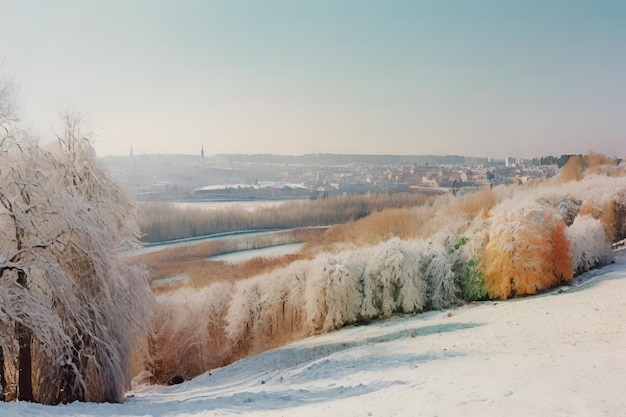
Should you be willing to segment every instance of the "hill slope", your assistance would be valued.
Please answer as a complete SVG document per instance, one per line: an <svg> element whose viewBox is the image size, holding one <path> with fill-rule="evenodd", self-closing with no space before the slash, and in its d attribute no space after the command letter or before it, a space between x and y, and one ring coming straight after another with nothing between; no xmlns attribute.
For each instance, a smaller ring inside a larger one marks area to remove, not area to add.
<svg viewBox="0 0 626 417"><path fill-rule="evenodd" d="M269 415L318 416L325 412L335 416L437 415L502 416L552 415L557 416L617 415L626 409L623 386L626 375L626 300L626 251L622 251L615 264L581 276L571 286L537 297L469 305L460 308L350 327L255 356L173 387L146 387L129 394L124 404L74 404L52 407L24 403L0 404L0 414L6 417L29 416L154 416Z"/></svg>

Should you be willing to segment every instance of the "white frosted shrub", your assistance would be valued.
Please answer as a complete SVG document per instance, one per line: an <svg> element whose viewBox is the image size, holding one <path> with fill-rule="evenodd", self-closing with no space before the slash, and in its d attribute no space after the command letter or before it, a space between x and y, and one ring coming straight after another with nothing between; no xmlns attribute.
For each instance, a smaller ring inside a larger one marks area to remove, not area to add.
<svg viewBox="0 0 626 417"><path fill-rule="evenodd" d="M305 330L309 333L313 333L321 330L326 319L327 312L326 297L326 283L327 275L324 269L325 264L327 263L326 258L331 255L325 254L321 254L312 261L304 283L304 300Z"/></svg>
<svg viewBox="0 0 626 417"><path fill-rule="evenodd" d="M568 227L566 232L570 242L570 255L576 274L579 274L588 271L593 268L605 264L611 256L609 243L603 226L601 222L589 216L577 216L571 226Z"/></svg>
<svg viewBox="0 0 626 417"><path fill-rule="evenodd" d="M232 297L233 287L231 284L224 282L216 282L200 290L196 290L203 306L202 310L207 314L206 320L214 326L220 326L224 325L227 311Z"/></svg>
<svg viewBox="0 0 626 417"><path fill-rule="evenodd" d="M152 354L155 363L154 372L158 380L162 375L184 375L188 358L196 356L199 352L198 333L194 328L196 321L190 319L197 314L194 297L194 290L190 288L183 288L174 292L157 296L156 303L156 308L153 325L155 344L160 349ZM176 357L176 362L169 361L169 357Z"/></svg>
<svg viewBox="0 0 626 417"><path fill-rule="evenodd" d="M421 273L420 268L422 258L421 256L425 243L420 240L409 244L402 242L403 251L404 255L403 260L404 266L402 272L398 278L399 286L399 290L396 298L397 310L406 313L415 313L424 310L426 304L427 290L427 285Z"/></svg>
<svg viewBox="0 0 626 417"><path fill-rule="evenodd" d="M358 255L353 256L349 253L347 257L345 253L335 256L330 256L325 258L323 269L326 277L325 286L325 300L327 312L323 327L323 330L337 329L348 323L353 323L357 321L359 316L362 296L362 284L363 266L354 260Z"/></svg>
<svg viewBox="0 0 626 417"><path fill-rule="evenodd" d="M283 270L236 282L233 297L228 310L226 332L230 340L243 351L256 350L265 346L275 345L278 340L289 339L294 325L290 320L295 311L291 308L294 302L299 302L298 296L294 297L293 292L298 288L293 286L295 277Z"/></svg>
<svg viewBox="0 0 626 417"><path fill-rule="evenodd" d="M398 291L398 276L404 256L399 248L399 239L392 239L392 240L379 244L371 248L364 275L364 298L362 308L362 314L365 318L384 317L389 317L396 308L396 295Z"/></svg>
<svg viewBox="0 0 626 417"><path fill-rule="evenodd" d="M415 253L410 253L399 239L395 238L370 248L370 255L367 261L363 280L364 286L364 298L361 310L362 316L366 318L383 317L388 317L394 312L400 311L407 312L414 312L421 311L424 306L425 285L419 274L419 267Z"/></svg>
<svg viewBox="0 0 626 417"><path fill-rule="evenodd" d="M305 307L306 321L309 331L315 332L320 330L325 331L338 328L347 323L355 322L359 316L362 294L361 276L363 268L360 251L346 250L337 254L329 254L325 253L318 256L310 263L309 274L305 283Z"/></svg>
<svg viewBox="0 0 626 417"><path fill-rule="evenodd" d="M309 271L313 263L311 260L306 260L302 261L296 261L279 272L288 277L290 283L290 289L288 301L290 308L290 332L293 336L301 327L303 322L306 317L305 311L306 297L305 293L307 278L310 274Z"/></svg>
<svg viewBox="0 0 626 417"><path fill-rule="evenodd" d="M266 277L257 276L257 277L239 281L235 285L233 295L226 318L227 323L226 332L230 340L244 350L249 341L256 336L256 332L261 314L261 311L264 307L262 303L262 288L264 284L261 279Z"/></svg>
<svg viewBox="0 0 626 417"><path fill-rule="evenodd" d="M291 293L294 288L294 277L289 274L283 269L271 274L264 275L260 279L260 304L262 307L258 321L256 324L254 334L258 337L268 339L271 346L271 340L281 338L286 329L287 325L286 321L289 314L288 305L292 298Z"/></svg>
<svg viewBox="0 0 626 417"><path fill-rule="evenodd" d="M422 260L422 272L428 288L427 292L428 302L431 307L435 309L440 309L445 308L457 301L459 297L459 288L457 284L457 275L455 272L455 268L458 256L458 251L452 251L440 244L434 242L430 242L423 255Z"/></svg>
<svg viewBox="0 0 626 417"><path fill-rule="evenodd" d="M195 376L219 362L225 347L226 338L224 332L226 324L225 319L230 301L232 288L230 284L219 282L198 290L193 288L185 287L172 292L162 294L157 297L156 313L153 322L153 327L156 349L153 353L154 367L154 373L157 381L161 382L174 375L179 375L184 377Z"/></svg>

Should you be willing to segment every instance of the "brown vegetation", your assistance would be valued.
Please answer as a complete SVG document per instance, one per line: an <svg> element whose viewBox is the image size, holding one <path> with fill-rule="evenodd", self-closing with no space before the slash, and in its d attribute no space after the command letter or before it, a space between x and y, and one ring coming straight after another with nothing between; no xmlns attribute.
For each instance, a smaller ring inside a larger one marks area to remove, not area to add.
<svg viewBox="0 0 626 417"><path fill-rule="evenodd" d="M577 181L581 179L584 171L584 159L580 156L572 156L568 161L561 169L559 173L558 177L561 182Z"/></svg>
<svg viewBox="0 0 626 417"><path fill-rule="evenodd" d="M186 244L138 255L133 258L134 263L148 265L150 281L153 282L185 273L189 278L187 285L196 288L200 288L217 281L226 281L230 282L246 278L284 266L297 259L308 257L305 253L268 258L257 258L241 263L234 264L218 261L207 261L207 257L237 251L262 248L274 245L315 241L325 232L326 228L304 228L267 234L248 236L244 235ZM163 288L152 286L156 293L171 290L172 286Z"/></svg>
<svg viewBox="0 0 626 417"><path fill-rule="evenodd" d="M151 369L156 382L164 383L170 378L176 376L188 377L197 375L209 369L223 366L235 359L230 350L231 346L226 335L226 316L232 295L231 285L226 283L217 283L199 290L191 288L182 288L164 297L158 298L158 312L155 316L153 325L154 335L151 341L153 363Z"/></svg>
<svg viewBox="0 0 626 417"><path fill-rule="evenodd" d="M617 161L602 154L590 151L586 155L582 156L575 155L571 157L561 170L558 176L559 182L580 181L585 175L594 174L601 174L605 173L609 176L623 175L624 172L616 169Z"/></svg>
<svg viewBox="0 0 626 417"><path fill-rule="evenodd" d="M483 261L486 289L490 297L504 299L517 296L530 295L570 280L573 275L573 268L569 253L569 243L565 234L565 223L551 211L544 215L532 209L526 213L522 210L517 212L502 212L494 220L495 226L486 246Z"/></svg>
<svg viewBox="0 0 626 417"><path fill-rule="evenodd" d="M580 215L585 215L590 216L597 220L600 220L603 226L608 239L612 242L623 239L626 235L624 235L624 220L626 213L624 210L624 204L613 200L604 203L601 207L597 207L591 200L585 200L582 204L579 211Z"/></svg>
<svg viewBox="0 0 626 417"><path fill-rule="evenodd" d="M371 245L395 237L406 239L425 237L432 235L445 226L460 215L471 219L481 214L486 214L498 202L493 189L484 189L477 192L457 197L449 195L441 196L437 199L413 208L391 209L380 211L357 221L351 221L347 223L333 226L325 234L322 240L314 244L330 246L334 244L350 242L359 245Z"/></svg>

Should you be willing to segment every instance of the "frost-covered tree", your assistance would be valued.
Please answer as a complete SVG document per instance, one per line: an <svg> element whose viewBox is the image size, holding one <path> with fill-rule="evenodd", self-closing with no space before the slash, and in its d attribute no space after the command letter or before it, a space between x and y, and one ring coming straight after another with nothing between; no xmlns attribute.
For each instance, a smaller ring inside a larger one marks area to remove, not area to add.
<svg viewBox="0 0 626 417"><path fill-rule="evenodd" d="M217 282L200 289L185 287L157 296L153 325L152 354L153 364L152 373L155 380L162 383L175 376L186 378L198 375L206 370L224 365L222 361L230 347L226 334L226 316L231 298L232 285L224 282Z"/></svg>
<svg viewBox="0 0 626 417"><path fill-rule="evenodd" d="M363 279L364 295L361 311L364 318L388 317L395 312L409 313L422 311L424 309L426 294L426 284L420 272L419 256L408 250L399 238L395 238L371 248L368 256Z"/></svg>
<svg viewBox="0 0 626 417"><path fill-rule="evenodd" d="M583 273L593 268L604 264L611 258L610 246L603 226L601 222L588 215L578 215L572 224L567 230L567 234L571 243L570 248L570 256L572 260L574 269L577 274Z"/></svg>
<svg viewBox="0 0 626 417"><path fill-rule="evenodd" d="M325 278L324 283L324 289L325 297L324 302L326 306L326 315L323 327L325 331L339 328L347 324L358 321L360 312L363 289L362 277L364 268L357 253L352 256L346 256L344 254L334 256L328 255L321 261L322 265L322 273Z"/></svg>
<svg viewBox="0 0 626 417"><path fill-rule="evenodd" d="M227 315L227 325L226 329L228 337L235 345L238 350L243 351L249 350L254 338L259 336L257 329L261 325L260 321L262 310L264 307L261 301L264 284L260 276L254 278L238 281L235 285L233 297L230 303Z"/></svg>
<svg viewBox="0 0 626 417"><path fill-rule="evenodd" d="M546 271L548 266L542 253L548 252L548 244L540 227L540 220L543 216L534 204L522 204L511 207L503 207L494 214L489 240L485 248L484 259L487 291L492 298L506 298L536 293L536 283Z"/></svg>
<svg viewBox="0 0 626 417"><path fill-rule="evenodd" d="M458 276L455 272L458 255L458 252L444 246L435 242L430 242L425 249L423 253L422 269L428 288L427 294L428 306L434 309L442 309L448 307L460 298L460 289L457 283Z"/></svg>
<svg viewBox="0 0 626 417"><path fill-rule="evenodd" d="M506 298L533 294L568 281L573 277L573 268L570 253L570 242L566 231L567 227L558 212L544 205L532 201L519 203L511 202L494 213L489 239L486 245L483 260L486 289L491 298Z"/></svg>
<svg viewBox="0 0 626 417"><path fill-rule="evenodd" d="M362 304L361 315L366 318L389 317L396 309L396 300L399 289L398 277L401 272L404 256L399 247L399 239L393 239L393 241L384 242L375 246L370 249L370 255L367 260L363 281L363 290L364 298Z"/></svg>
<svg viewBox="0 0 626 417"><path fill-rule="evenodd" d="M130 264L123 252L139 243L132 200L126 191L110 179L96 158L89 139L80 132L78 119L70 117L64 118L64 130L55 143L46 148L41 147L24 132L16 128L3 103L0 107L0 225L0 380L4 398L53 403L81 400L96 401L120 401L125 388L129 386L131 349L134 338L148 330L151 299L144 271Z"/></svg>

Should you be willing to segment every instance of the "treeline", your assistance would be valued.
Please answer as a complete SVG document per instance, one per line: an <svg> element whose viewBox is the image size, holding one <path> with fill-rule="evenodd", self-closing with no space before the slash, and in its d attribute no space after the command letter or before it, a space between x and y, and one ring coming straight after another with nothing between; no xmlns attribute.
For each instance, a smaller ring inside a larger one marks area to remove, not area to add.
<svg viewBox="0 0 626 417"><path fill-rule="evenodd" d="M296 200L270 207L260 207L252 212L238 207L230 207L221 209L207 210L200 208L181 208L172 203L154 202L140 204L139 220L143 242L155 242L242 230L299 228L299 227L332 225L362 218L372 213L389 208L410 207L426 203L430 198L422 194L406 193L369 193L360 195L349 195L333 196L316 200Z"/></svg>
<svg viewBox="0 0 626 417"><path fill-rule="evenodd" d="M596 167L608 165L616 165L620 163L622 159L614 159L598 153L590 152L585 155L579 154L565 154L558 157L554 156L546 156L532 159L533 165L556 165L560 168L562 168L573 158L582 162L584 166Z"/></svg>
<svg viewBox="0 0 626 417"><path fill-rule="evenodd" d="M568 162L570 158L577 155L571 154L566 154L559 156L551 156L537 157L532 160L533 165L538 165L542 166L547 165L556 165L561 168ZM581 154L577 156L582 156Z"/></svg>
<svg viewBox="0 0 626 417"><path fill-rule="evenodd" d="M256 154L220 154L212 156L212 160L223 161L227 161L231 163L262 164L279 164L283 165L298 164L317 166L340 166L352 164L367 165L388 165L411 164L415 163L421 165L462 165L467 163L467 159L486 162L487 158L483 158L467 157L459 155L408 155L344 154L316 153L318 154L290 155Z"/></svg>
<svg viewBox="0 0 626 417"><path fill-rule="evenodd" d="M397 313L415 313L483 299L503 299L533 294L567 283L575 276L611 261L610 242L626 237L626 177L610 177L585 171L575 182L561 176L549 181L521 186L501 186L463 197L441 196L430 204L408 209L387 210L348 224L331 227L310 250L310 257L247 279L231 282L221 282L199 289L182 288L158 296L154 340L153 373L155 380L162 382L175 375L192 376L242 357L297 339L365 320L388 317ZM200 325L197 317L207 317Z"/></svg>

